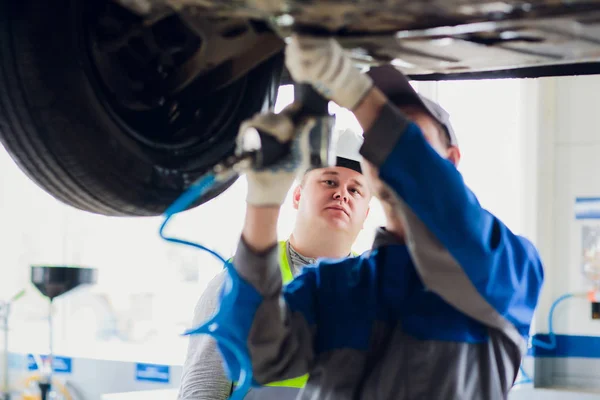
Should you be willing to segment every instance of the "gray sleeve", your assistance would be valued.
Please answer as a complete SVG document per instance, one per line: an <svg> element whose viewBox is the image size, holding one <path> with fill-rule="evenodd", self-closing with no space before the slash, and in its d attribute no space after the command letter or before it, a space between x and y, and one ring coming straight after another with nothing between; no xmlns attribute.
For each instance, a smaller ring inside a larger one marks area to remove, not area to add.
<svg viewBox="0 0 600 400"><path fill-rule="evenodd" d="M447 302L458 310L474 319L479 321L487 326L498 329L524 350L525 342L515 326L493 307L487 299L482 296L462 267L446 248L417 216L400 199L396 198L398 202L397 209L402 216L406 232L406 242L418 273L427 289L435 292Z"/></svg>
<svg viewBox="0 0 600 400"><path fill-rule="evenodd" d="M451 219L445 216L453 216L469 207L471 214L465 214L472 218L482 213L480 206L468 196L466 186L454 176L439 173L442 163L446 169L446 162L440 157L433 158L423 153L423 148L414 145L414 141L403 143L415 154L415 159L389 159L391 153L406 132L409 121L401 112L388 103L383 108L377 121L366 135L361 151L363 157L380 168L385 164L389 168L387 182L378 174L374 187L388 214L402 226L405 241L415 265L416 270L427 289L437 294L458 310L490 327L498 329L519 345L523 345L523 339L514 325L505 316L507 311L495 309L490 300L482 295L492 285L486 285L480 292L462 266L453 256L449 250L431 230L431 226L436 229L437 234L448 232L448 236L461 236L460 253L466 255L466 249L472 250L478 261L478 267L482 270L491 270L490 265L497 260L509 259L498 256L498 251L481 252L487 236L478 232L476 237L460 233L461 225L448 223ZM430 208L427 213L421 210L421 215L429 218L429 226L418 216L401 195L404 188L402 180L413 182L418 179L429 181L435 178L440 182L435 187L431 185L411 186L412 193L404 189L405 195L414 195L415 191L419 190L418 196L411 197L414 204L418 198ZM460 190L446 190L450 185L460 186ZM451 197L444 197L445 194L459 196L462 203ZM444 214L444 218L434 219L430 216L435 213L439 215ZM411 162L416 164L416 158L422 168L412 168ZM503 293L514 292L512 288L504 286ZM483 274L479 274L479 285L483 280ZM433 187L437 190L435 194L430 193ZM393 172L399 172L394 177L390 178ZM499 250L506 247L503 242ZM470 222L461 220L465 224ZM508 268L508 264L501 267Z"/></svg>
<svg viewBox="0 0 600 400"><path fill-rule="evenodd" d="M178 398L180 400L224 400L228 399L232 385L226 376L222 363L222 359L215 340L207 335L190 335L188 349L184 364ZM193 327L198 326L208 320L217 311L219 293L226 276L226 271L222 271L210 282L200 298L194 310Z"/></svg>
<svg viewBox="0 0 600 400"><path fill-rule="evenodd" d="M260 294L261 299L257 306L243 304L243 295L235 306L244 308L243 313L254 313L254 318L247 336L247 344L251 356L255 380L262 384L299 377L308 372L314 360L313 343L315 328L309 321L315 321L314 306L316 287L316 268L305 267L304 271L288 285L284 294L282 288L282 284L277 245L262 254L253 253L241 239L234 258L234 265L240 276ZM241 321L234 320L232 323L239 326Z"/></svg>

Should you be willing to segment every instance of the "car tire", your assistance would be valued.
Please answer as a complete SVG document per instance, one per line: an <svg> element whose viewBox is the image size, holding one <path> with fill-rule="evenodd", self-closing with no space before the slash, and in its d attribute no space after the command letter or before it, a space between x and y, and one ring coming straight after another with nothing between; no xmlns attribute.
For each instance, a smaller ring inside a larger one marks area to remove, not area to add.
<svg viewBox="0 0 600 400"><path fill-rule="evenodd" d="M85 0L0 0L0 140L19 167L39 186L63 203L90 212L110 216L152 216L160 214L202 174L233 151L234 139L241 122L274 103L283 63L282 54L278 53L226 87L205 93L202 87L190 85L186 89L187 108L196 107L200 119L178 128L185 138L177 142L168 137L152 141L153 116L169 106L169 99L161 106L145 111L138 125L127 123L111 105L110 94L105 95L101 80L94 72L94 66L86 46L88 34L82 21L87 5L99 1ZM233 178L197 201L194 206L212 199L230 186L238 178Z"/></svg>

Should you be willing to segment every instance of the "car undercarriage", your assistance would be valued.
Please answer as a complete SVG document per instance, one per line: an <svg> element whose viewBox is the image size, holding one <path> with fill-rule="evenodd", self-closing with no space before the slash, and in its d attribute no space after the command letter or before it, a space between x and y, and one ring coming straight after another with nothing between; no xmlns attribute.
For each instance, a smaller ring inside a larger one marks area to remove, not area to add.
<svg viewBox="0 0 600 400"><path fill-rule="evenodd" d="M194 16L265 22L276 36L284 37L297 30L316 35L333 35L350 51L358 64L370 65L391 62L414 79L441 79L455 77L469 78L471 73L475 77L494 76L493 72L504 71L504 76L528 74L517 70L534 67L552 67L553 75L561 74L558 70L574 70L562 74L581 73L597 63L600 52L600 1L459 1L455 0L423 1L384 0L376 1L342 0L298 1L274 0L262 1L182 0L119 0L122 5L147 18L166 12L178 12L194 24ZM531 76L550 73L539 69L527 73ZM587 64L587 68L574 68L574 64Z"/></svg>
<svg viewBox="0 0 600 400"><path fill-rule="evenodd" d="M583 1L347 0L57 0L51 4L42 0L0 1L0 141L21 169L40 187L65 204L94 213L115 216L157 216L207 170L232 153L239 123L274 103L279 84L291 82L283 66L283 51L286 37L295 32L336 37L360 68L389 62L415 80L432 80L534 77L600 73L600 1ZM234 178L191 206L196 206L217 196L234 182Z"/></svg>

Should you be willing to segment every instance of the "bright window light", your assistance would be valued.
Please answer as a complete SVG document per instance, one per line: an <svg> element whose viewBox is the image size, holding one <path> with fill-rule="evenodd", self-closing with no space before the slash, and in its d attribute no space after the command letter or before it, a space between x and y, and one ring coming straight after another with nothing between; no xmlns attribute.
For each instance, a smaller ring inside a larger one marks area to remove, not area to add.
<svg viewBox="0 0 600 400"><path fill-rule="evenodd" d="M5 151L0 151L0 185L6 189L0 197L0 219L3 225L20 228L0 231L0 240L7 244L0 255L2 270L0 293L12 294L26 286L28 294L13 306L11 325L11 350L28 352L47 352L47 303L29 283L29 265L34 264L73 264L99 268L99 282L93 288L78 290L57 300L55 307L55 351L63 355L181 364L184 359L187 341L179 335L190 326L194 308L201 292L223 266L209 254L163 241L157 236L161 218L109 218L80 211L59 202L41 190L18 169ZM460 169L484 205L501 216L512 227L519 231L520 209L516 199L520 192L518 158L519 136L524 134L518 116L527 111L519 108L520 85L516 81L446 82L431 90L452 115L464 157ZM199 242L227 256L233 255L241 232L245 211L246 179L241 177L231 188L217 198L199 207L176 216L168 228L169 234ZM360 253L370 248L375 228L384 223L383 212L378 201L373 199L372 209L353 249ZM278 227L279 239L285 239L291 234L296 214L289 194L283 207ZM352 113L330 102L329 111L336 116L336 128L363 132ZM281 86L275 110L279 112L293 101L293 85ZM414 84L419 89L427 85Z"/></svg>

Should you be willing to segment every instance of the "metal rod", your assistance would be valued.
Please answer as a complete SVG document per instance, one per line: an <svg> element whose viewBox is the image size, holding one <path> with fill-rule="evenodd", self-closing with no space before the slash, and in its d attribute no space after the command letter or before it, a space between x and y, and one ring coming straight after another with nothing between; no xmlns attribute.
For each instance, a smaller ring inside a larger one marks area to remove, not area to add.
<svg viewBox="0 0 600 400"><path fill-rule="evenodd" d="M294 86L294 99L302 104L302 114L305 116L324 116L329 114L329 100L326 99L315 90L310 84L302 83L296 83Z"/></svg>
<svg viewBox="0 0 600 400"><path fill-rule="evenodd" d="M4 391L3 396L4 400L9 400L10 396L9 383L9 375L8 342L8 334L9 336L8 327L8 321L9 309L10 305L7 303L3 305L0 305L0 314L2 314L4 336L3 340L4 346L4 355L3 359L4 363L3 380Z"/></svg>
<svg viewBox="0 0 600 400"><path fill-rule="evenodd" d="M50 308L48 317L49 327L49 348L48 361L49 365L48 370L48 382L51 388L52 383L53 367L53 302L51 298L50 303Z"/></svg>

